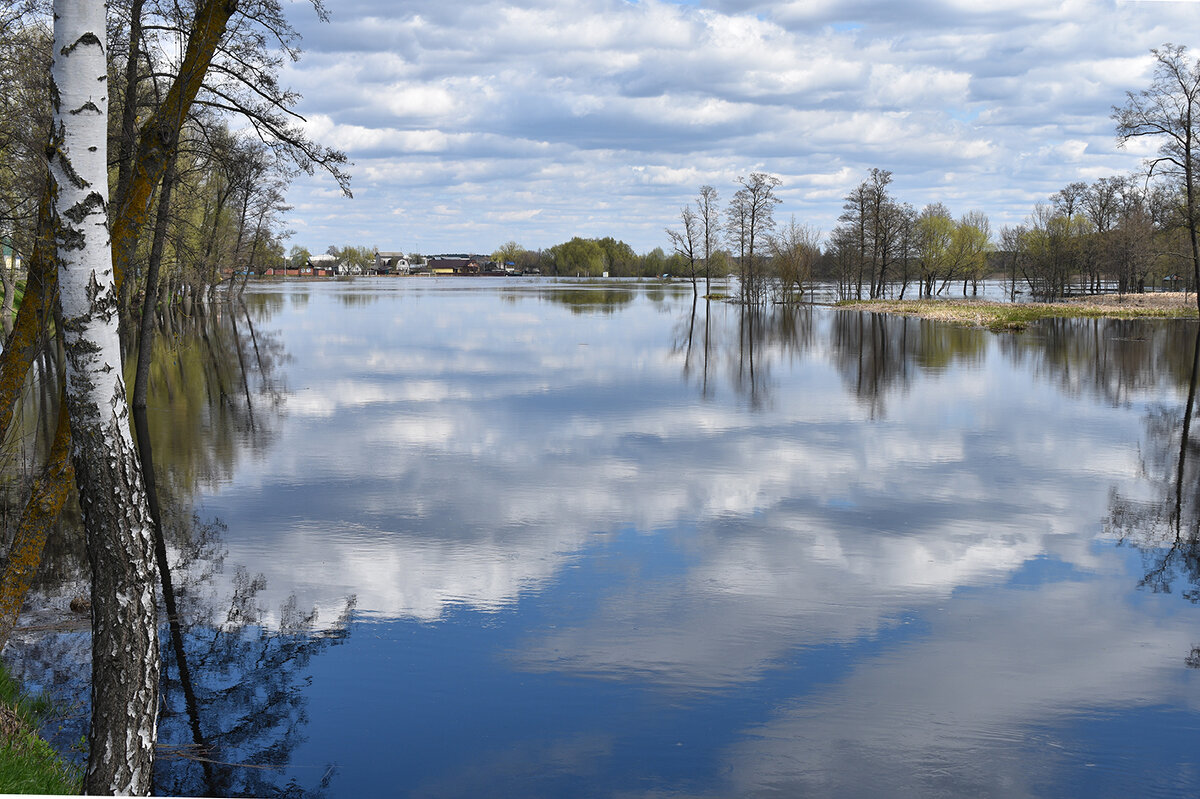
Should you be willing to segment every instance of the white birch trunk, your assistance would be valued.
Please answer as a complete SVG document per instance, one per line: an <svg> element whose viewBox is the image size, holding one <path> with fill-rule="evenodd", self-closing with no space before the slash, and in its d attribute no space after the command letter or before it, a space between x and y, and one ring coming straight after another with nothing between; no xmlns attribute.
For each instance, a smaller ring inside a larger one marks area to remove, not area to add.
<svg viewBox="0 0 1200 799"><path fill-rule="evenodd" d="M106 9L104 0L54 0L54 124L51 172L56 192L59 286L67 364L67 398L72 428L72 450L92 572L92 711L85 793L149 794L151 785L158 703L159 672L152 530L130 431L118 334L118 300L115 291L108 223Z"/></svg>

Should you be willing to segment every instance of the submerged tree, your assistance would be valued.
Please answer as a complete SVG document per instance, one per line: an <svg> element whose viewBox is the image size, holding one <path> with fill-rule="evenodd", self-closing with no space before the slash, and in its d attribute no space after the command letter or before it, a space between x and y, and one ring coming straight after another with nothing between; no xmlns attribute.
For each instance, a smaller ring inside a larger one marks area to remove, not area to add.
<svg viewBox="0 0 1200 799"><path fill-rule="evenodd" d="M819 243L820 233L810 226L798 224L794 215L780 233L770 238L769 249L773 261L779 299L784 302L803 298L813 274L815 264L820 255Z"/></svg>
<svg viewBox="0 0 1200 799"><path fill-rule="evenodd" d="M727 210L726 232L730 245L738 254L740 270L741 300L748 304L759 304L765 300L766 276L759 249L774 226L774 206L781 202L774 192L781 184L781 180L775 176L756 171L748 177L739 177L737 181L742 188L735 193Z"/></svg>
<svg viewBox="0 0 1200 799"><path fill-rule="evenodd" d="M684 206L680 211L681 229L677 230L668 228L666 232L671 241L675 253L687 262L694 297L698 296L697 277L697 261L703 250L703 228L701 220L690 206Z"/></svg>
<svg viewBox="0 0 1200 799"><path fill-rule="evenodd" d="M705 275L706 297L711 293L711 270L713 257L719 245L720 218L719 199L717 190L713 186L705 185L700 188L696 204L697 215L702 229L702 256L704 260Z"/></svg>

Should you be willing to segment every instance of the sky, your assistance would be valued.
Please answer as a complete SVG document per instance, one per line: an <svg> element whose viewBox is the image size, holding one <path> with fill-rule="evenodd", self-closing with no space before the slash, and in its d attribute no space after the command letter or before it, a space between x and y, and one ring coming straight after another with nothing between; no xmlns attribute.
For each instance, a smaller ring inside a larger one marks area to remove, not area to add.
<svg viewBox="0 0 1200 799"><path fill-rule="evenodd" d="M665 228L679 226L680 211L706 184L717 188L723 206L738 188L737 178L762 171L780 178L775 219L781 225L793 219L826 235L836 226L844 198L875 167L893 172L892 196L919 208L941 201L956 215L982 209L994 232L1022 221L1066 183L1140 171L1156 144L1144 139L1117 146L1112 109L1151 84L1154 62L1150 50L1167 42L1200 48L1200 0L799 0L769 3L750 0L569 0L335 0L324 24L306 2L288 7L305 53L285 70L284 82L303 96L297 108L311 137L348 154L354 198L346 199L328 175L300 176L289 191L288 244L322 253L328 246L365 245L386 251L490 253L509 240L536 251L577 237L622 239L640 253L671 246Z"/></svg>

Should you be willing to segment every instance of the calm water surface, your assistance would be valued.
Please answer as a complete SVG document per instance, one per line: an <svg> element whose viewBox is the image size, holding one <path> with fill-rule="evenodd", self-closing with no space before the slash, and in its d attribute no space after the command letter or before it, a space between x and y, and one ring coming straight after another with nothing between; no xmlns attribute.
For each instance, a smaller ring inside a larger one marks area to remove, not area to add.
<svg viewBox="0 0 1200 799"><path fill-rule="evenodd" d="M1194 323L1059 321L1008 336L825 308L767 312L750 320L728 303L693 306L690 287L660 283L365 279L251 287L243 310L176 330L159 347L151 406L161 481L172 506L175 577L188 626L182 637L187 680L170 645L159 789L175 793L451 796L1194 796L1200 794L1200 549L1196 542L1200 451L1179 453L1197 332ZM202 745L214 764L189 758ZM246 760L276 768L229 767Z"/></svg>

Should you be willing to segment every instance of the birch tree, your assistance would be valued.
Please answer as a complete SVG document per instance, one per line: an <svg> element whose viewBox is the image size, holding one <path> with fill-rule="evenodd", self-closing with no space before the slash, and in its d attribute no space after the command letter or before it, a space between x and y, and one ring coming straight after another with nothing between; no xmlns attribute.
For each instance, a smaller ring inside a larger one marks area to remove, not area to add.
<svg viewBox="0 0 1200 799"><path fill-rule="evenodd" d="M159 675L152 530L129 427L118 332L119 300L115 283L109 230L107 148L108 86L104 0L54 0L54 59L51 71L54 105L50 168L53 187L62 339L67 358L66 401L72 429L71 456L78 485L92 579L92 711L85 793L144 795L150 793L157 722Z"/></svg>

